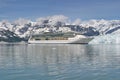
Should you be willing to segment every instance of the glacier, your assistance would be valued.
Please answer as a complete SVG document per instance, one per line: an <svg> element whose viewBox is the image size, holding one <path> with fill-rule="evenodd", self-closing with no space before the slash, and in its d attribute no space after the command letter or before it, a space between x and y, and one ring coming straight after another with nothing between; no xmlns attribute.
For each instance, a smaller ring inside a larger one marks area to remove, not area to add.
<svg viewBox="0 0 120 80"><path fill-rule="evenodd" d="M120 44L120 34L106 34L108 35L103 35L94 37L94 39L90 42L88 43L91 44Z"/></svg>

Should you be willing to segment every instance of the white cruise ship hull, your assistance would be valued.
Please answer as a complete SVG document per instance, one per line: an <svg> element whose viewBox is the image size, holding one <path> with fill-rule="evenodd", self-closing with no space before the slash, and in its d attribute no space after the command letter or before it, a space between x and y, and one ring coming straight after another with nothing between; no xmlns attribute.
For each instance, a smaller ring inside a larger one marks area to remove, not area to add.
<svg viewBox="0 0 120 80"><path fill-rule="evenodd" d="M80 39L76 39L62 40L29 40L28 43L38 44L39 43L43 44L46 43L52 43L63 44L67 43L65 44L87 44L94 38L78 38Z"/></svg>

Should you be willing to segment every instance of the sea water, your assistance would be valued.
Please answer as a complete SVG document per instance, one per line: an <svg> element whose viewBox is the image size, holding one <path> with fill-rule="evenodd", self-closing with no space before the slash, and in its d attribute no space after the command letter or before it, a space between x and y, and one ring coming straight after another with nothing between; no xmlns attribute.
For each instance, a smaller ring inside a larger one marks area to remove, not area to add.
<svg viewBox="0 0 120 80"><path fill-rule="evenodd" d="M71 44L0 44L0 80L120 80L120 45L103 45L105 44L99 45L89 45Z"/></svg>

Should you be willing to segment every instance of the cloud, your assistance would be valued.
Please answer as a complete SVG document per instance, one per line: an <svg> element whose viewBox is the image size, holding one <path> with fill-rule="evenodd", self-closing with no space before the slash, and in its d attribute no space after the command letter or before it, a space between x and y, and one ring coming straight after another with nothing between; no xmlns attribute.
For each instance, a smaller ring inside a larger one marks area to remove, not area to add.
<svg viewBox="0 0 120 80"><path fill-rule="evenodd" d="M80 25L82 22L79 18L75 20L72 24L75 25Z"/></svg>
<svg viewBox="0 0 120 80"><path fill-rule="evenodd" d="M50 25L51 24L54 25L58 22L64 23L65 22L66 23L68 18L69 17L67 17L63 15L52 15L54 16L49 16L44 18L40 18L36 19L36 20L38 24L43 24L44 21L48 21Z"/></svg>
<svg viewBox="0 0 120 80"><path fill-rule="evenodd" d="M18 18L20 19L14 21L15 24L22 25L30 23L31 21L27 19L22 18Z"/></svg>

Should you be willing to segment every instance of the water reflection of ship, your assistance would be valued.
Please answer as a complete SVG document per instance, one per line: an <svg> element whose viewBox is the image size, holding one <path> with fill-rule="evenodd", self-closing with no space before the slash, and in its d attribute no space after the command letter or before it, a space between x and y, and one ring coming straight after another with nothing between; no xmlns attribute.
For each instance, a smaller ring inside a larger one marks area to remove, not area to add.
<svg viewBox="0 0 120 80"><path fill-rule="evenodd" d="M43 73L46 75L59 75L62 73L67 73L69 71L75 70L76 73L76 70L87 69L96 69L101 68L100 70L104 67L111 67L115 65L115 66L119 67L120 47L119 45L111 45L113 46L107 45L102 46L95 45L92 46L90 45L69 44L43 44L39 45L35 44L29 44L27 45L0 45L0 52L1 50L0 57L0 67L4 68L9 67L13 68L18 67L26 68L28 67L35 68L37 67L41 69L39 74L42 74L42 71L47 73ZM110 51L109 55L107 52L109 52ZM112 54L113 53L115 54Z"/></svg>
<svg viewBox="0 0 120 80"><path fill-rule="evenodd" d="M87 47L87 45L83 45L71 44L73 45L69 44L63 44L65 45L61 44L47 45L42 44L41 46L37 45L36 46L35 44L36 48L32 47L36 50L33 50L32 53L36 53L33 55L37 55L36 54L40 57L41 56L40 60L41 59L43 59L39 61L43 61L40 63L49 63L47 64L53 63L57 63L55 64L60 63L67 64L73 62L80 62L78 61L82 62L81 61L89 58L84 58L89 56L90 55L91 55L90 58L92 58L92 54L88 54L89 49L88 51L87 49L91 46ZM34 44L30 45L33 46L33 45Z"/></svg>
<svg viewBox="0 0 120 80"><path fill-rule="evenodd" d="M57 64L61 63L64 64L68 64L74 62L82 63L86 61L86 59L89 63L90 61L92 62L96 61L96 57L97 59L101 59L99 58L100 53L98 52L99 50L98 49L96 45L96 47L93 47L89 45L85 45L71 44L49 44L51 45L44 44L38 45L34 44L30 44L28 45L1 45L4 46L0 48L1 53L0 53L0 54L1 59L0 57L1 63L2 61L6 61L8 60L8 63L10 58L11 59L14 59L14 64L15 62L17 66L18 64L18 66L22 64L23 65L27 64L26 63L30 65L37 64L37 63L40 64L53 64L51 63ZM3 56L8 54L9 59L7 59L6 58L2 58L1 54L2 56L3 55ZM98 51L96 51L96 53L91 52L94 51L92 50L98 50ZM105 55L104 57L101 58L104 59L105 59ZM3 52L9 52L10 53L6 53ZM103 48L102 49L103 51ZM4 53L4 54L3 54L2 53Z"/></svg>

